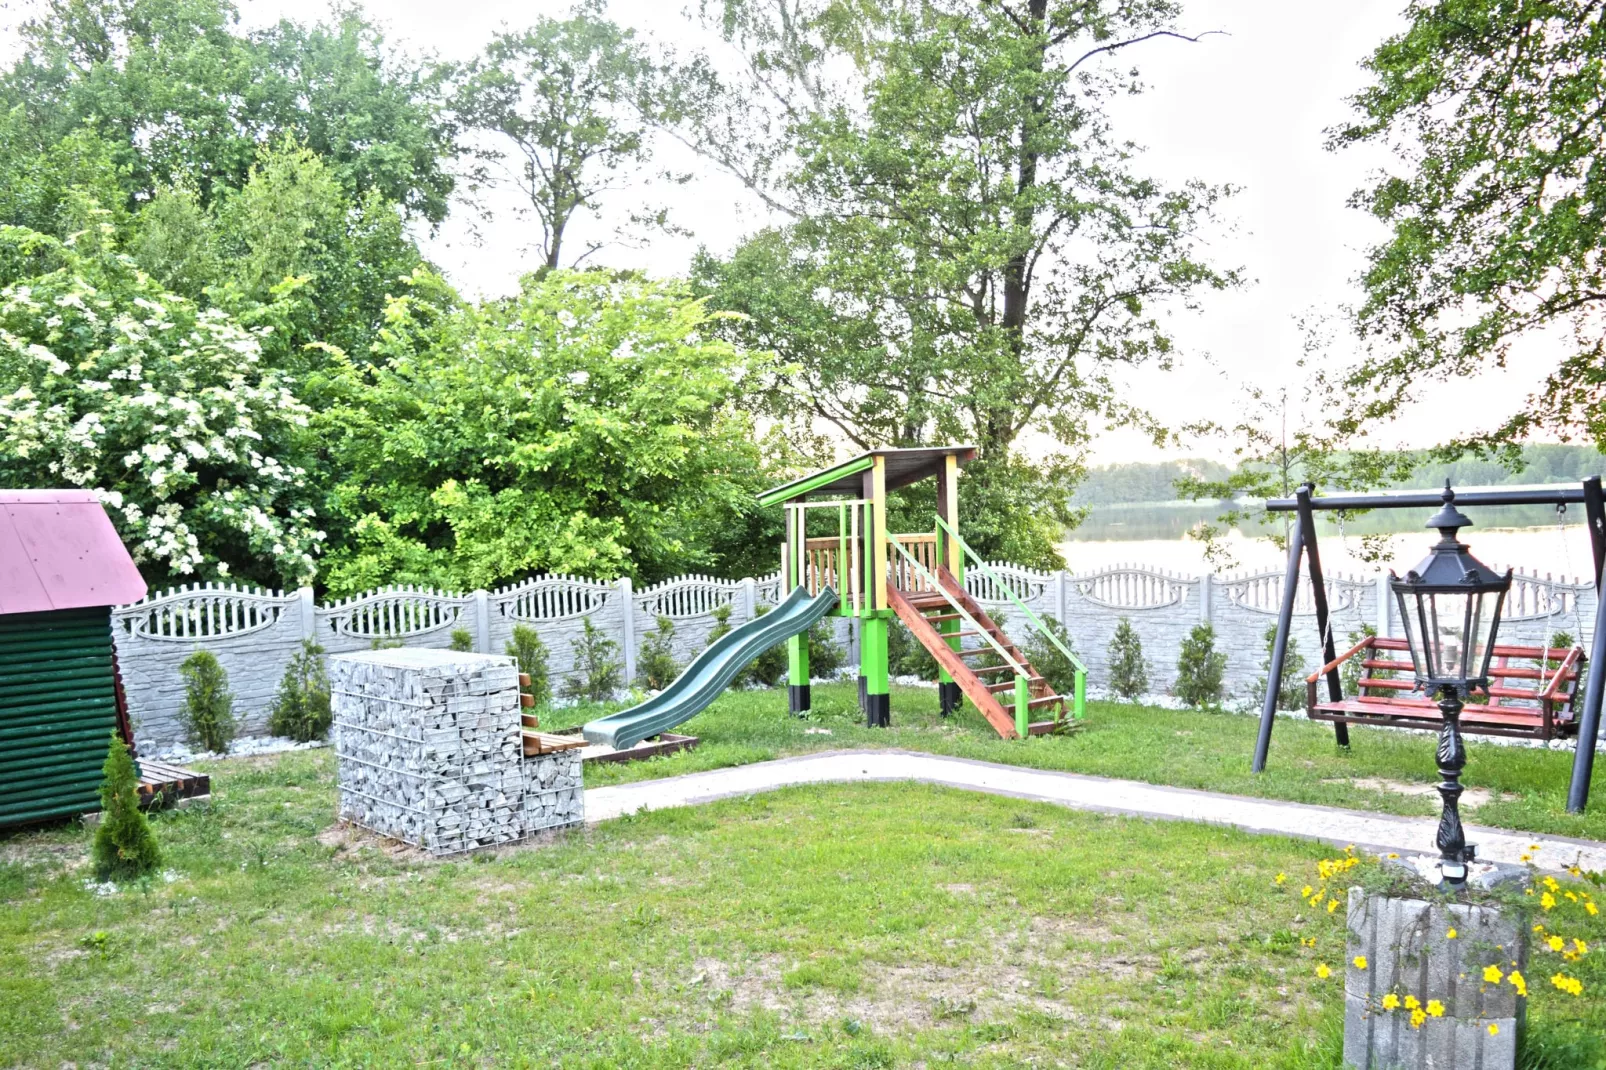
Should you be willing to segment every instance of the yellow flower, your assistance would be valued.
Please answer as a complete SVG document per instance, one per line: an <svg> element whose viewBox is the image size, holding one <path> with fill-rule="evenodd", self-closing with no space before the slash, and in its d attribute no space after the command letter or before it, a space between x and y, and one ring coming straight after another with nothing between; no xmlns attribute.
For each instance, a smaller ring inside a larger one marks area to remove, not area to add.
<svg viewBox="0 0 1606 1070"><path fill-rule="evenodd" d="M1583 939L1574 938L1573 943L1576 951L1579 955L1587 954L1589 949L1587 944Z"/></svg>
<svg viewBox="0 0 1606 1070"><path fill-rule="evenodd" d="M1546 942L1552 951L1560 952L1565 945L1565 941L1561 936L1552 934Z"/></svg>
<svg viewBox="0 0 1606 1070"><path fill-rule="evenodd" d="M1307 884L1301 889L1301 898L1308 899L1313 895L1313 889L1311 885Z"/></svg>
<svg viewBox="0 0 1606 1070"><path fill-rule="evenodd" d="M1411 1012L1410 1021L1412 1027L1419 1029L1426 1019L1427 1015L1420 1009L1416 1009Z"/></svg>
<svg viewBox="0 0 1606 1070"><path fill-rule="evenodd" d="M1548 911L1554 907L1556 903L1555 897L1548 891L1541 896L1541 905L1543 909Z"/></svg>
<svg viewBox="0 0 1606 1070"><path fill-rule="evenodd" d="M1514 970L1508 976L1508 980L1511 985L1517 989L1518 995L1526 999L1527 993L1526 981L1520 971Z"/></svg>
<svg viewBox="0 0 1606 1070"><path fill-rule="evenodd" d="M1413 995L1408 994L1404 1000L1404 1007L1409 1010L1414 1010L1420 1007L1420 1001Z"/></svg>
<svg viewBox="0 0 1606 1070"><path fill-rule="evenodd" d="M1499 1034L1499 1028L1498 1024L1492 1022L1487 1025L1488 1034L1491 1036L1495 1036Z"/></svg>
<svg viewBox="0 0 1606 1070"><path fill-rule="evenodd" d="M1553 877L1546 876L1548 877L1543 878L1542 882L1551 892L1555 892L1559 890L1559 885Z"/></svg>
<svg viewBox="0 0 1606 1070"><path fill-rule="evenodd" d="M1444 1006L1441 1001L1434 999L1429 1001L1426 1007L1427 1014L1433 1017L1442 1017L1444 1013Z"/></svg>
<svg viewBox="0 0 1606 1070"><path fill-rule="evenodd" d="M1389 859L1398 859L1399 857L1398 853L1394 852L1390 852L1385 856Z"/></svg>
<svg viewBox="0 0 1606 1070"><path fill-rule="evenodd" d="M1274 879L1276 884L1280 886L1286 882L1286 874L1279 872Z"/></svg>
<svg viewBox="0 0 1606 1070"><path fill-rule="evenodd" d="M1331 973L1329 966L1325 963L1319 963L1315 970L1316 976L1320 979L1327 979Z"/></svg>
<svg viewBox="0 0 1606 1070"><path fill-rule="evenodd" d="M1599 912L1594 902L1585 902L1585 911L1592 916L1596 915Z"/></svg>
<svg viewBox="0 0 1606 1070"><path fill-rule="evenodd" d="M1483 978L1486 983L1497 984L1503 980L1504 976L1498 965L1491 965L1485 967L1483 971Z"/></svg>
<svg viewBox="0 0 1606 1070"><path fill-rule="evenodd" d="M1456 939L1458 935L1458 931L1453 927L1447 930L1446 937L1448 939Z"/></svg>
<svg viewBox="0 0 1606 1070"><path fill-rule="evenodd" d="M1353 958L1352 961L1355 967L1361 970L1367 969L1368 962L1366 956L1362 955L1358 955Z"/></svg>
<svg viewBox="0 0 1606 1070"><path fill-rule="evenodd" d="M1399 997L1393 993L1387 993L1382 1000L1382 1005L1383 1009L1391 1011L1399 1007L1400 1003Z"/></svg>
<svg viewBox="0 0 1606 1070"><path fill-rule="evenodd" d="M1336 899L1330 899L1327 904L1327 912L1330 914L1334 912L1340 904Z"/></svg>
<svg viewBox="0 0 1606 1070"><path fill-rule="evenodd" d="M1581 981L1561 973L1558 973L1552 976L1551 981L1554 987L1575 997L1581 995L1582 989Z"/></svg>

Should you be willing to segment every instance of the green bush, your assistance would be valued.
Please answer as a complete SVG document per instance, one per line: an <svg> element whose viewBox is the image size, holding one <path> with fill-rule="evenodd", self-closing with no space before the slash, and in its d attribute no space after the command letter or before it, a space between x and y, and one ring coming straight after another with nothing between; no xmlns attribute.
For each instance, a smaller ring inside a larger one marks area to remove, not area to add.
<svg viewBox="0 0 1606 1070"><path fill-rule="evenodd" d="M831 618L816 623L808 632L809 670L811 677L828 678L840 669L848 659L846 649L836 641Z"/></svg>
<svg viewBox="0 0 1606 1070"><path fill-rule="evenodd" d="M280 684L268 721L268 729L271 734L305 742L326 737L331 723L330 686L323 659L324 649L310 640L304 640L301 651L291 658Z"/></svg>
<svg viewBox="0 0 1606 1070"><path fill-rule="evenodd" d="M534 628L521 624L513 627L511 642L506 645L505 654L514 658L519 672L528 675L530 683L521 687L522 692L531 696L536 707L544 706L551 699L551 692L547 649Z"/></svg>
<svg viewBox="0 0 1606 1070"><path fill-rule="evenodd" d="M716 608L713 613L715 624L711 630L705 645L705 649L713 644L732 630L730 619L732 612L732 606L727 603Z"/></svg>
<svg viewBox="0 0 1606 1070"><path fill-rule="evenodd" d="M637 656L637 685L649 691L660 691L669 685L680 673L681 667L673 654L672 640L675 630L674 622L668 616L658 615L655 630L647 636Z"/></svg>
<svg viewBox="0 0 1606 1070"><path fill-rule="evenodd" d="M1359 693L1359 680L1364 675L1372 675L1378 678L1390 678L1395 675L1394 670L1381 670L1371 671L1364 668L1362 656L1355 656L1345 662L1341 670L1341 679L1345 695L1353 697ZM1352 647L1364 640L1377 634L1374 626L1364 624L1360 629L1349 632L1346 638L1348 647Z"/></svg>
<svg viewBox="0 0 1606 1070"><path fill-rule="evenodd" d="M774 687L782 680L788 669L787 645L783 642L769 647L754 659L746 672L738 678L739 682L766 687ZM758 606L755 613L759 617L769 614L772 607L766 606Z"/></svg>
<svg viewBox="0 0 1606 1070"><path fill-rule="evenodd" d="M1294 711L1305 709L1305 688L1306 662L1295 638L1291 634L1288 639L1285 659L1281 676L1277 689L1276 709ZM1261 674L1255 687L1255 697L1261 701L1268 692L1271 662L1275 646L1277 631L1276 624L1271 624L1265 633L1266 655L1260 666Z"/></svg>
<svg viewBox="0 0 1606 1070"><path fill-rule="evenodd" d="M1074 693L1075 665L1054 643L1034 628L1024 644L1024 654L1037 671L1059 695L1069 697ZM1075 648L1069 632L1059 620L1049 617L1041 617L1045 628L1074 654Z"/></svg>
<svg viewBox="0 0 1606 1070"><path fill-rule="evenodd" d="M1177 667L1178 676L1174 689L1175 695L1191 707L1216 706L1222 698L1224 673L1227 662L1227 653L1214 650L1215 634L1212 624L1202 623L1195 626L1183 642Z"/></svg>
<svg viewBox="0 0 1606 1070"><path fill-rule="evenodd" d="M180 719L190 744L214 752L225 752L236 731L232 697L229 691L226 673L212 652L196 649L179 667L185 682L185 700L180 712Z"/></svg>
<svg viewBox="0 0 1606 1070"><path fill-rule="evenodd" d="M122 880L140 877L153 871L162 862L152 827L138 806L137 771L127 748L117 732L113 730L103 772L103 779L100 791L102 813L93 841L92 856L96 877L101 880Z"/></svg>
<svg viewBox="0 0 1606 1070"><path fill-rule="evenodd" d="M1122 617L1119 622L1115 633L1108 647L1109 667L1109 686L1114 693L1128 700L1133 700L1145 694L1149 688L1148 673L1140 639L1128 618Z"/></svg>
<svg viewBox="0 0 1606 1070"><path fill-rule="evenodd" d="M573 673L563 689L566 696L596 702L610 701L622 683L623 662L619 656L619 645L609 638L586 617L583 621L583 634L574 645L574 658Z"/></svg>
<svg viewBox="0 0 1606 1070"><path fill-rule="evenodd" d="M474 638L471 632L465 628L459 628L453 630L450 634L449 650L456 652L472 652L474 648Z"/></svg>
<svg viewBox="0 0 1606 1070"><path fill-rule="evenodd" d="M925 646L916 640L912 633L901 621L895 619L889 622L888 639L888 658L889 670L893 676L911 676L926 680L937 680L939 668L935 658Z"/></svg>

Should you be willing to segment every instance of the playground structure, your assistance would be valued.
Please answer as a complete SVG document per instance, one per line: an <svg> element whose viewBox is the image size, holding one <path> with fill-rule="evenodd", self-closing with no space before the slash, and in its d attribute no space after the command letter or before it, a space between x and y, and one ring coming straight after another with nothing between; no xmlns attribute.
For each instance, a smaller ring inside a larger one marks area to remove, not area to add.
<svg viewBox="0 0 1606 1070"><path fill-rule="evenodd" d="M1313 719L1333 722L1338 745L1349 746L1349 723L1439 730L1437 703L1404 695L1411 689L1409 663L1393 661L1386 654L1406 649L1405 641L1374 636L1339 656L1335 649L1314 519L1316 512L1439 507L1447 498L1435 492L1317 496L1308 482L1292 498L1267 501L1268 512L1296 513L1297 522L1291 526L1280 610L1252 769L1256 774L1265 770L1276 711L1278 686L1283 673L1302 563L1308 566L1322 666L1307 679L1307 714ZM1583 665L1606 660L1606 600L1598 600L1590 650L1496 645L1486 704L1468 705L1463 712L1463 731L1546 740L1570 736L1577 738L1567 809L1580 814L1587 805L1606 673L1583 673ZM1597 475L1574 487L1548 487L1454 493L1456 505L1550 505L1562 513L1570 503L1585 505L1597 596L1606 570L1606 496ZM1366 675L1359 678L1357 697L1344 698L1341 671L1346 661L1358 656ZM1318 680L1326 677L1327 701L1318 700ZM1584 675L1582 710L1578 710L1578 676ZM1532 690L1517 685L1526 679L1536 682Z"/></svg>
<svg viewBox="0 0 1606 1070"><path fill-rule="evenodd" d="M858 621L860 703L870 727L890 726L888 635L893 619L899 619L939 665L938 694L942 715L951 714L966 697L1004 739L1070 729L1084 716L1086 673L1081 663L1003 579L978 557L958 533L959 469L976 455L974 446L953 446L873 450L762 493L760 505L784 507L781 589L788 594L774 612L737 627L705 651L664 692L633 708L586 724L584 734L590 742L624 747L672 728L706 707L759 654L782 640L788 644L788 694L790 711L798 716L811 709L808 630L832 612ZM1024 621L1076 666L1070 705L1032 665L1024 651L964 589L966 569L982 572L1008 599ZM888 494L928 479L936 479L936 513L932 530L910 534L891 533L887 520Z"/></svg>

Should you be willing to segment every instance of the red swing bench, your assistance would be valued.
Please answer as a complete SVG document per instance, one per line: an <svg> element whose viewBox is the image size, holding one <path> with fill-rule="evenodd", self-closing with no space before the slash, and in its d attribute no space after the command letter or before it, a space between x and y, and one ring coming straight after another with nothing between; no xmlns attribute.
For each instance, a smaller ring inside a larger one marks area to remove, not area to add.
<svg viewBox="0 0 1606 1070"><path fill-rule="evenodd" d="M1496 644L1490 664L1490 687L1473 693L1473 699L1464 706L1460 722L1463 733L1547 740L1578 736L1578 681L1586 659L1582 648L1557 648ZM1307 715L1311 720L1439 731L1443 722L1436 702L1414 691L1414 671L1405 639L1370 636L1307 677ZM1362 659L1356 697L1318 702L1318 681L1359 655ZM1402 659L1388 656L1398 651Z"/></svg>

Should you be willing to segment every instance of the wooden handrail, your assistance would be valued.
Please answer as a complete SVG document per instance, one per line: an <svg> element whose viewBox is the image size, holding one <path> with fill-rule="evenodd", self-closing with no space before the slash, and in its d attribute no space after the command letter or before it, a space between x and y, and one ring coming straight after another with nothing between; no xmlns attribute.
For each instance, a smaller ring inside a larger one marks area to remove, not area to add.
<svg viewBox="0 0 1606 1070"><path fill-rule="evenodd" d="M1345 661L1360 651L1372 647L1378 637L1372 636L1367 637L1345 652L1307 677L1307 683L1313 684L1324 675L1335 670Z"/></svg>

